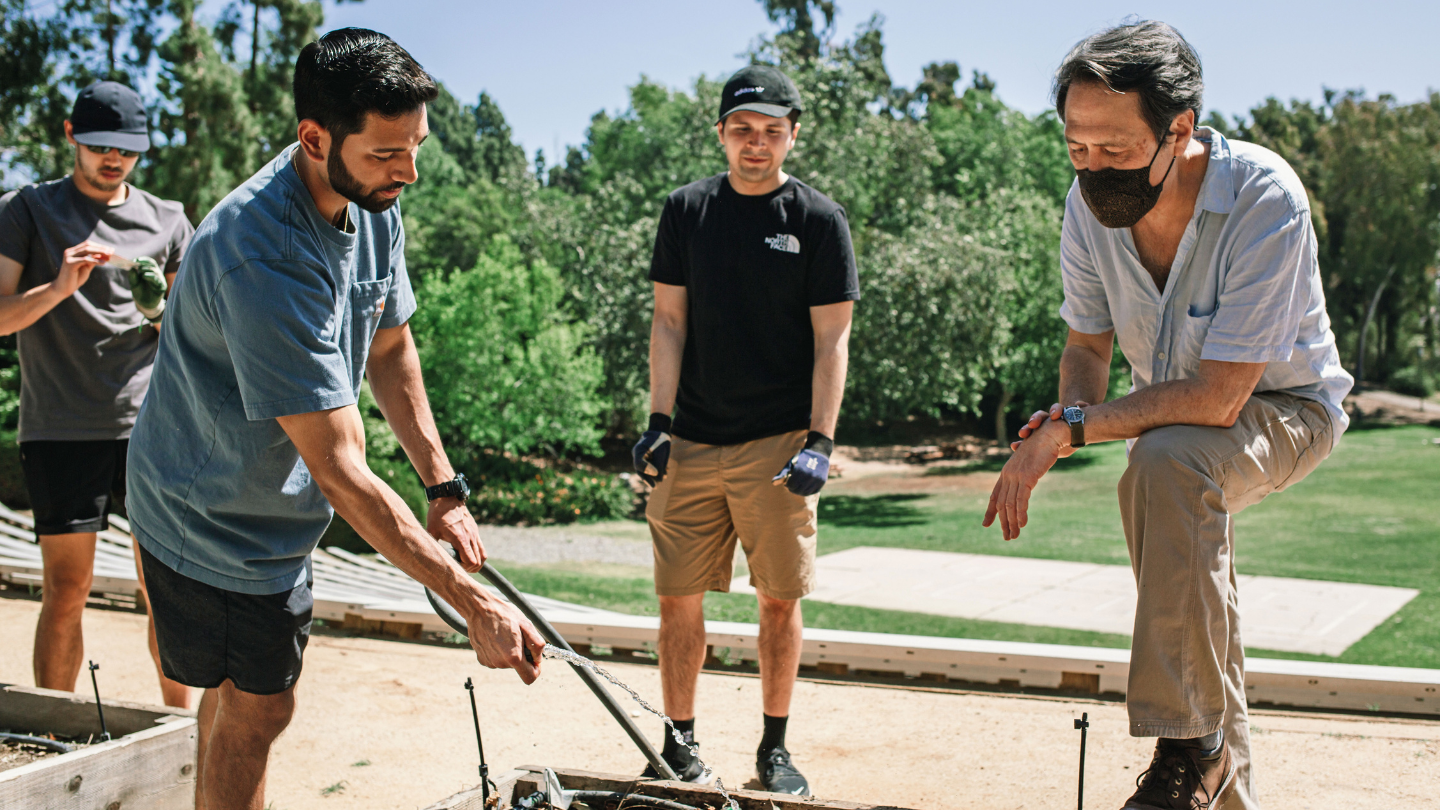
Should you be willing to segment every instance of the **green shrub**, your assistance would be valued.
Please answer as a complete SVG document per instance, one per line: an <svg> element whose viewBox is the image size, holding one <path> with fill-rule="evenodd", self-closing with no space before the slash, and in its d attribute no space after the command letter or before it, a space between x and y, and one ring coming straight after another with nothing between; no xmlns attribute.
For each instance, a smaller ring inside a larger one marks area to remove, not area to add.
<svg viewBox="0 0 1440 810"><path fill-rule="evenodd" d="M584 519L591 520L624 518L630 516L635 507L635 496L623 480L614 475L579 471L568 473L550 469L534 468L534 474L525 480L497 479L486 475L474 483L470 506L478 521L485 523L515 524L569 523Z"/></svg>
<svg viewBox="0 0 1440 810"><path fill-rule="evenodd" d="M602 363L587 345L584 325L573 323L561 306L563 288L558 273L543 260L527 261L506 236L495 236L472 270L443 276L431 273L417 287L419 308L410 321L436 423L452 456L494 449L519 454L540 451L556 456L569 452L599 454Z"/></svg>
<svg viewBox="0 0 1440 810"><path fill-rule="evenodd" d="M1426 373L1424 369L1417 366L1410 366L1396 371L1389 376L1388 387L1397 393L1419 397L1427 397L1434 393L1435 388L1433 379Z"/></svg>

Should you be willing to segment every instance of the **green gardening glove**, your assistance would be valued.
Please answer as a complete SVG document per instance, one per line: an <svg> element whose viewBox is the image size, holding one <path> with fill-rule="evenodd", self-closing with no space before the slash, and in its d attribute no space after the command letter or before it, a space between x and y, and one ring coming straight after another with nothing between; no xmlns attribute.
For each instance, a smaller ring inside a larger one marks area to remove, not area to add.
<svg viewBox="0 0 1440 810"><path fill-rule="evenodd" d="M153 324L161 319L166 305L165 296L167 285L165 277L158 265L152 258L143 256L134 260L131 268L127 271L128 280L137 309Z"/></svg>

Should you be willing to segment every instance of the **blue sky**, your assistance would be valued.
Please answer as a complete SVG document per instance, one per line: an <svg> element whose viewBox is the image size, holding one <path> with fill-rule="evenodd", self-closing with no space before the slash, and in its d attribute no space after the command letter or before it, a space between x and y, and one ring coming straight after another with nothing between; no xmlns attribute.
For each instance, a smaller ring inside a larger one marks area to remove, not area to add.
<svg viewBox="0 0 1440 810"><path fill-rule="evenodd" d="M1429 0L1312 0L1308 3L1253 0L1242 3L1075 2L981 3L929 0L840 0L839 34L846 36L873 13L883 14L888 68L895 83L913 86L924 63L957 60L968 77L973 68L990 73L1006 102L1032 113L1047 109L1050 72L1077 39L1132 14L1165 20L1176 26L1200 52L1206 68L1207 109L1240 114L1266 97L1320 99L1323 86L1393 93L1403 101L1420 100L1431 88L1440 89L1440 2ZM757 35L774 31L756 0L631 0L624 3L565 0L496 3L473 0L365 0L360 4L326 5L325 29L353 25L373 28L393 36L463 100L472 103L482 89L496 98L527 152L581 143L591 114L625 107L627 89L643 74L671 86L685 87L698 75L724 76L743 65L742 54Z"/></svg>

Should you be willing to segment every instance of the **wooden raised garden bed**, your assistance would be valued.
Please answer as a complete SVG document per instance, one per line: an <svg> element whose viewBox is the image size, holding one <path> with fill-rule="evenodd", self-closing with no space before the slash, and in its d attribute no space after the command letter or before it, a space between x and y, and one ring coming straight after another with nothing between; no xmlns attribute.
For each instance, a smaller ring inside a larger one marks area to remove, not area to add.
<svg viewBox="0 0 1440 810"><path fill-rule="evenodd" d="M85 695L0 683L0 730L49 737L78 745L71 753L51 754L19 766L0 770L0 808L89 810L186 810L193 807L196 752L196 722L191 711L108 700L103 703L106 726L113 739L101 742L99 719L94 699Z"/></svg>
<svg viewBox="0 0 1440 810"><path fill-rule="evenodd" d="M699 808L721 808L720 794L712 788L682 782L662 781L641 781L632 776L598 773L579 770L552 768L564 790L583 790L655 797ZM478 787L462 792L429 806L424 810L508 810L519 806L522 800L545 788L544 766L527 765L493 777L499 794L492 794L490 808L482 807L482 791ZM747 790L731 789L730 794L742 810L907 810L899 807L797 797L781 794ZM617 803L596 801L584 805L592 810L614 810Z"/></svg>

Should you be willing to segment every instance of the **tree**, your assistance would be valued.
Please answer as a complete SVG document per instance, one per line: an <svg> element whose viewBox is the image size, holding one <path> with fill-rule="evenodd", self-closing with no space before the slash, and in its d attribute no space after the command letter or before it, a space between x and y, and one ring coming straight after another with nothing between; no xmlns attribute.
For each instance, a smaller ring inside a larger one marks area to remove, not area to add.
<svg viewBox="0 0 1440 810"><path fill-rule="evenodd" d="M796 43L796 53L802 58L815 58L819 56L823 45L832 31L837 10L836 3L826 0L760 0L770 21L782 26L782 34L792 36ZM817 28L816 13L824 19L824 27Z"/></svg>
<svg viewBox="0 0 1440 810"><path fill-rule="evenodd" d="M1440 253L1440 93L1423 102L1403 106L1386 94L1370 100L1358 91L1343 93L1327 91L1324 105L1293 101L1288 108L1272 98L1251 111L1251 122L1237 127L1239 136L1275 150L1295 168L1309 190L1329 311L1343 354L1350 356L1357 379L1385 379L1420 360L1415 351L1425 342L1421 321L1436 292L1426 275Z"/></svg>
<svg viewBox="0 0 1440 810"><path fill-rule="evenodd" d="M601 433L597 426L602 403L596 393L601 381L602 363L585 344L584 328L572 323L560 306L564 291L558 273L542 260L528 261L506 236L495 236L472 270L448 276L427 275L418 286L417 298L424 303L411 320L433 410L449 447L463 455L492 449L519 454L539 451L555 457L566 452L597 453Z"/></svg>

